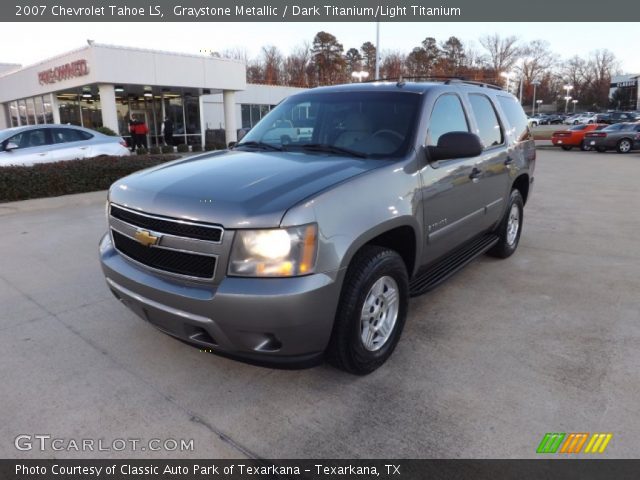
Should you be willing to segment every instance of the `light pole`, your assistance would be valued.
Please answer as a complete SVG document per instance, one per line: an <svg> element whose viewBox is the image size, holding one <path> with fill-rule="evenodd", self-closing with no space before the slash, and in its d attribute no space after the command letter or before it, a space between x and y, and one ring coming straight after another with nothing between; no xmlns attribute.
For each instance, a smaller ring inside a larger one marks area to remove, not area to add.
<svg viewBox="0 0 640 480"><path fill-rule="evenodd" d="M577 99L573 99L572 101L573 105L573 112L574 114L576 110L576 106L578 102L578 100Z"/></svg>
<svg viewBox="0 0 640 480"><path fill-rule="evenodd" d="M540 110L541 106L543 102L543 100L539 99L540 100L536 100L537 107L538 109L538 113Z"/></svg>
<svg viewBox="0 0 640 480"><path fill-rule="evenodd" d="M363 71L355 71L351 74L354 79L358 79L359 82L362 82L364 78L365 79L368 78L369 74L368 71L361 70Z"/></svg>
<svg viewBox="0 0 640 480"><path fill-rule="evenodd" d="M538 85L540 85L541 82L537 80L533 80L532 84L534 88L533 94L532 109L532 115L535 114L536 98L536 89Z"/></svg>
<svg viewBox="0 0 640 480"><path fill-rule="evenodd" d="M380 22L376 22L376 53L375 74L375 80L379 80L380 66Z"/></svg>
<svg viewBox="0 0 640 480"><path fill-rule="evenodd" d="M574 88L573 85L564 85L563 88L566 92L565 99L565 113L567 113L568 107L568 103L570 99L571 101L570 91Z"/></svg>

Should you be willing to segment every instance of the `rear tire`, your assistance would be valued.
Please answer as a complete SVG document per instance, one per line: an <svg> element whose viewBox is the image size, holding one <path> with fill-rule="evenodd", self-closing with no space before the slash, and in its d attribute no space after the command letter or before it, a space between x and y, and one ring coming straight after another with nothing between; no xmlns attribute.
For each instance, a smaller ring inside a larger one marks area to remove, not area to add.
<svg viewBox="0 0 640 480"><path fill-rule="evenodd" d="M631 140L624 138L618 142L616 149L618 153L629 153L632 149L632 144Z"/></svg>
<svg viewBox="0 0 640 480"><path fill-rule="evenodd" d="M373 246L365 246L354 257L347 271L331 337L326 353L327 361L335 367L354 374L363 375L373 372L385 362L393 352L401 335L407 315L409 291L409 284L406 266L398 253L385 247Z"/></svg>
<svg viewBox="0 0 640 480"><path fill-rule="evenodd" d="M585 141L582 141L580 145L581 152L582 151L591 151L592 149L592 147L588 145Z"/></svg>
<svg viewBox="0 0 640 480"><path fill-rule="evenodd" d="M519 190L513 189L511 193L506 211L504 216L495 232L499 238L499 242L488 251L488 255L500 258L507 258L515 252L518 246L522 230L523 220L523 209L524 205L523 198Z"/></svg>
<svg viewBox="0 0 640 480"><path fill-rule="evenodd" d="M572 150L573 146L566 145L562 145L561 148L566 151L568 151Z"/></svg>
<svg viewBox="0 0 640 480"><path fill-rule="evenodd" d="M596 151L600 153L602 153L606 152L607 149L604 147L596 147Z"/></svg>

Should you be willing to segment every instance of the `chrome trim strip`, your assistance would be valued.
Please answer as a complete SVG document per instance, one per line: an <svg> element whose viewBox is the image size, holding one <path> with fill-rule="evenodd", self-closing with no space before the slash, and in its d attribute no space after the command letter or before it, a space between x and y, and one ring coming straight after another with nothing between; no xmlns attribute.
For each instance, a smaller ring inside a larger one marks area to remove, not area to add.
<svg viewBox="0 0 640 480"><path fill-rule="evenodd" d="M117 248L112 234L114 229L110 227L109 232L110 238L114 249L125 259L139 266L152 271L165 275L182 279L186 279L201 282L214 280L218 266L218 259L217 255L211 255L211 257L215 257L216 261L215 262L213 273L211 277L205 277L193 276L171 272L166 270L159 269L148 265L134 259L125 254ZM184 252L186 253L199 254L194 252ZM132 238L126 235L128 238ZM121 234L121 232L116 232Z"/></svg>
<svg viewBox="0 0 640 480"><path fill-rule="evenodd" d="M136 293L118 284L108 277L105 277L108 284L121 293L141 303L173 315L178 316L202 323L212 323L213 320L210 318L190 313L170 307L147 298Z"/></svg>
<svg viewBox="0 0 640 480"><path fill-rule="evenodd" d="M221 232L219 241L196 239L184 236L178 236L182 238L188 238L192 240L198 240L221 245L225 231L223 227L202 223L189 221L166 217L158 216L140 212L120 205L111 201L109 204L109 215L116 219L128 223L111 215L111 207L113 206L129 212L135 214L149 218L164 221L207 228L214 230L218 230ZM136 228L143 228L143 227L132 225Z"/></svg>
<svg viewBox="0 0 640 480"><path fill-rule="evenodd" d="M147 248L156 248L160 249L180 252L189 254L198 255L217 258L219 256L217 254L201 252L198 251L181 249L176 248L157 244L158 245L151 245ZM136 238L124 232L117 228L113 225L110 225L110 229L128 238L137 242ZM163 237L167 236L171 236L177 238L187 238L185 237L176 237L172 235L166 234L152 230L144 229L151 234L159 236L161 242ZM138 229L141 227L133 227Z"/></svg>
<svg viewBox="0 0 640 480"><path fill-rule="evenodd" d="M439 238L453 231L480 215L485 215L485 207L481 208L451 223L432 233L428 234L427 239L428 243L435 241Z"/></svg>

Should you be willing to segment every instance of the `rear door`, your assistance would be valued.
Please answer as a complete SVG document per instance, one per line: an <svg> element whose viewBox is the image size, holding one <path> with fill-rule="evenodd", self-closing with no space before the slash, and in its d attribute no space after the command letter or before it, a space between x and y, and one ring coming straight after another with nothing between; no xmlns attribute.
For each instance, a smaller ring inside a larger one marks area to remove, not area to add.
<svg viewBox="0 0 640 480"><path fill-rule="evenodd" d="M485 211L481 227L486 230L500 219L510 187L509 166L514 160L509 154L507 141L505 133L505 128L499 118L496 107L490 97L482 93L469 93L467 97L473 117L475 132L480 138L484 147L479 168L482 174L478 179L479 195Z"/></svg>
<svg viewBox="0 0 640 480"><path fill-rule="evenodd" d="M52 155L53 161L62 161L87 158L91 156L91 147L89 141L93 136L87 132L70 127L62 127L52 129L53 142Z"/></svg>

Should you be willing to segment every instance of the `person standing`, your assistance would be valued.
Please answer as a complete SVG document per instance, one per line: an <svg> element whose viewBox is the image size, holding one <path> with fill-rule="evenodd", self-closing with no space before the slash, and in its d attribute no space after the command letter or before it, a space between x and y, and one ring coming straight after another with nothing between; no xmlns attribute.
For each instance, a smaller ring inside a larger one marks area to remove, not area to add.
<svg viewBox="0 0 640 480"><path fill-rule="evenodd" d="M150 132L146 124L143 120L139 120L134 127L136 131L137 137L138 146L141 148L147 149L147 134Z"/></svg>
<svg viewBox="0 0 640 480"><path fill-rule="evenodd" d="M133 115L130 115L129 124L129 132L131 136L130 148L133 153L136 149L138 144L138 137L136 129L137 120L135 115L131 114Z"/></svg>
<svg viewBox="0 0 640 480"><path fill-rule="evenodd" d="M164 119L162 126L162 130L164 137L165 144L169 146L173 146L173 122L167 115Z"/></svg>

